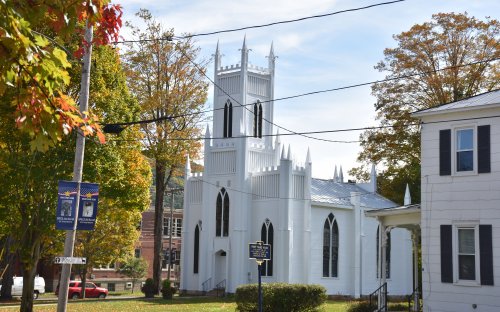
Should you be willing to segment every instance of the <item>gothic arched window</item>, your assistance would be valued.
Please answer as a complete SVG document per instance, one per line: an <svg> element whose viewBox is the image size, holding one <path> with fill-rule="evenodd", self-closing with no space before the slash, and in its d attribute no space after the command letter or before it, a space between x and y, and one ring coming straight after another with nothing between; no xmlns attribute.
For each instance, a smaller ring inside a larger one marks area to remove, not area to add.
<svg viewBox="0 0 500 312"><path fill-rule="evenodd" d="M263 120L262 106L260 101L257 101L254 105L253 116L254 114L253 131L253 136L255 137L262 138L262 118Z"/></svg>
<svg viewBox="0 0 500 312"><path fill-rule="evenodd" d="M261 267L261 275L264 276L272 276L273 274L273 255L274 235L274 231L273 226L269 219L266 219L264 224L262 225L261 232L261 240L264 244L268 244L270 245L270 249L271 259L263 262L262 266Z"/></svg>
<svg viewBox="0 0 500 312"><path fill-rule="evenodd" d="M261 138L262 138L262 125L263 115L262 106L260 102L258 104L258 137Z"/></svg>
<svg viewBox="0 0 500 312"><path fill-rule="evenodd" d="M229 205L230 207L229 197L225 189L226 188L222 188L217 197L216 206L216 236L220 237L223 236L228 236L229 230Z"/></svg>
<svg viewBox="0 0 500 312"><path fill-rule="evenodd" d="M331 212L325 221L324 225L323 234L323 277L338 277L338 261L339 239L339 235L338 226L334 216Z"/></svg>
<svg viewBox="0 0 500 312"><path fill-rule="evenodd" d="M194 274L198 273L199 269L199 242L200 230L198 225L196 225L194 236L194 253L193 272Z"/></svg>
<svg viewBox="0 0 500 312"><path fill-rule="evenodd" d="M387 234L386 255L386 260L385 258L386 266L386 278L390 278L390 265L391 261L390 257L391 253L391 239L390 230ZM380 227L377 228L376 241L376 249L377 277L378 279L380 275L379 273L382 269L379 265L379 240L379 229Z"/></svg>
<svg viewBox="0 0 500 312"><path fill-rule="evenodd" d="M232 137L232 119L233 114L232 109L232 103L228 100L224 106L224 112L223 131L223 136L224 138L228 137Z"/></svg>

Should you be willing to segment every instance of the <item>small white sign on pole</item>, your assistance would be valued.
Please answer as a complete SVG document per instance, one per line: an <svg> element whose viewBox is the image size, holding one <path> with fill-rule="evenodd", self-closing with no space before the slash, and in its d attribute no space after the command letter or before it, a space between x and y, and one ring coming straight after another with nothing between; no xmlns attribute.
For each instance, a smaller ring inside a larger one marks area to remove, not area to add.
<svg viewBox="0 0 500 312"><path fill-rule="evenodd" d="M86 258L82 257L55 257L54 263L57 264L86 264Z"/></svg>

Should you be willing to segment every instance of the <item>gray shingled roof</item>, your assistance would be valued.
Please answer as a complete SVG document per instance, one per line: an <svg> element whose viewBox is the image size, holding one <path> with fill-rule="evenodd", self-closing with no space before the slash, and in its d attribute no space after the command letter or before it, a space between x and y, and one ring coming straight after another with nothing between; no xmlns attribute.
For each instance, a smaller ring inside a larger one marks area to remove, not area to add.
<svg viewBox="0 0 500 312"><path fill-rule="evenodd" d="M361 205L368 208L379 209L399 206L398 205L376 193L370 193L355 184L349 183L339 183L332 180L314 179L313 177L311 188L311 197L313 202L317 202L336 205L348 206L352 206L350 199L351 192L357 192L361 193L360 199Z"/></svg>
<svg viewBox="0 0 500 312"><path fill-rule="evenodd" d="M474 96L469 98L454 102L431 108L419 111L412 113L416 116L442 112L450 110L458 110L470 108L474 108L489 105L500 104L500 89L493 91Z"/></svg>

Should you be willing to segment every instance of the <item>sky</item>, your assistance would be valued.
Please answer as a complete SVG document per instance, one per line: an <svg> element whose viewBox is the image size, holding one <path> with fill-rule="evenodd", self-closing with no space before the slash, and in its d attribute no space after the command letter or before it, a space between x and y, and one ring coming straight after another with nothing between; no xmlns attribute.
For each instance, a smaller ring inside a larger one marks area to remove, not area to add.
<svg viewBox="0 0 500 312"><path fill-rule="evenodd" d="M242 42L245 35L249 54L249 64L267 67L267 57L272 42L276 56L275 83L275 99L311 92L341 87L383 79L385 75L373 67L384 58L383 49L397 47L393 36L409 29L414 25L429 21L434 13L465 12L479 19L491 18L500 19L500 0L408 0L401 2L319 18L261 28L197 37L195 43L201 50L199 60L212 58L218 41L222 55L222 66L240 63ZM140 0L113 0L123 6L123 20L141 25L135 14L141 8L148 9L165 28L173 28L176 36L188 33L195 34L265 24L363 7L388 1L380 0L238 0L174 0L162 1ZM378 125L370 85L275 102L274 107L274 123L297 132L360 128ZM309 147L311 155L314 178L329 179L333 178L335 166L342 166L345 180L354 178L347 174L349 169L360 166L356 159L361 149L359 143L332 143L309 139L301 136L287 136L280 139L286 146L290 145L294 159L300 163L304 162ZM318 135L316 137L333 140L358 141L361 131L351 131ZM122 39L134 39L127 28L122 28ZM212 108L213 96L213 84L205 107ZM208 68L208 75L213 78L213 59ZM378 170L384 169L379 163Z"/></svg>

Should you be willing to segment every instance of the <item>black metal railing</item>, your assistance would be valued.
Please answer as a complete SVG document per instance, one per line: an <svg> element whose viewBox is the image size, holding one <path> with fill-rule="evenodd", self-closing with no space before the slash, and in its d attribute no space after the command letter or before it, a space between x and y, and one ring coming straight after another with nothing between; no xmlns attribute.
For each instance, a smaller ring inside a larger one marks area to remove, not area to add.
<svg viewBox="0 0 500 312"><path fill-rule="evenodd" d="M420 289L418 286L413 292L412 294L408 296L408 312L416 312L421 311L422 308L420 303L421 295Z"/></svg>
<svg viewBox="0 0 500 312"><path fill-rule="evenodd" d="M211 282L212 278L210 278L208 279L202 283L202 288L203 294L205 294L210 290L211 286Z"/></svg>
<svg viewBox="0 0 500 312"><path fill-rule="evenodd" d="M219 292L221 293L221 297L225 296L226 280L224 279L215 286L216 294L217 297L219 297Z"/></svg>
<svg viewBox="0 0 500 312"><path fill-rule="evenodd" d="M384 283L376 290L369 295L369 305L372 306L377 307L375 311L380 312L387 311L387 283Z"/></svg>

